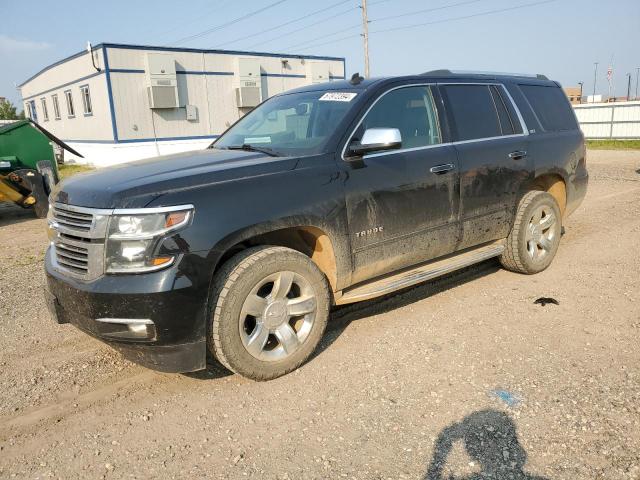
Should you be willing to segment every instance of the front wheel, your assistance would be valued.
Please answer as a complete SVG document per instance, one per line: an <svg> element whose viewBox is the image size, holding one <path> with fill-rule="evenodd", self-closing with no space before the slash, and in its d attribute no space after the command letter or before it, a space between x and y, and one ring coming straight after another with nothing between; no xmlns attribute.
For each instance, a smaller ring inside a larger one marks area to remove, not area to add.
<svg viewBox="0 0 640 480"><path fill-rule="evenodd" d="M501 264L509 270L520 273L531 274L537 273L547 268L552 261L558 249L561 235L562 219L559 207L554 197L547 192L539 191L531 191L524 195L519 204L513 227L506 241L505 250L500 258Z"/></svg>
<svg viewBox="0 0 640 480"><path fill-rule="evenodd" d="M297 369L313 353L323 334L328 320L330 302L327 282L324 275L308 257L294 250L282 247L264 246L245 250L228 261L216 275L213 287L211 318L207 337L209 350L222 364L232 371L254 380L271 380Z"/></svg>

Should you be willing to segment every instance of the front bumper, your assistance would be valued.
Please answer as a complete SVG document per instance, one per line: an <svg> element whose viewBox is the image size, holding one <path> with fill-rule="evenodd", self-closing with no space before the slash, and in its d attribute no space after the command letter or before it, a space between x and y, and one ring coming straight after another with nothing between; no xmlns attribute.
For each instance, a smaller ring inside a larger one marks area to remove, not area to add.
<svg viewBox="0 0 640 480"><path fill-rule="evenodd" d="M159 272L135 275L107 275L90 282L73 279L62 274L53 267L50 248L45 257L47 288L45 293L50 311L58 323L69 323L118 350L127 358L146 367L159 371L176 373L200 370L206 368L206 334L205 315L207 302L208 284L183 273L179 264Z"/></svg>

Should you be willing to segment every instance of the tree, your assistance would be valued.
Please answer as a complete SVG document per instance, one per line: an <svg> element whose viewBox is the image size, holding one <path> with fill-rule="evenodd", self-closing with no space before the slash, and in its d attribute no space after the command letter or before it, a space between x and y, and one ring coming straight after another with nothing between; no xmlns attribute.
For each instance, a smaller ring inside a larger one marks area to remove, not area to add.
<svg viewBox="0 0 640 480"><path fill-rule="evenodd" d="M9 100L2 99L0 102L0 120L15 120L19 118L16 112L16 108Z"/></svg>

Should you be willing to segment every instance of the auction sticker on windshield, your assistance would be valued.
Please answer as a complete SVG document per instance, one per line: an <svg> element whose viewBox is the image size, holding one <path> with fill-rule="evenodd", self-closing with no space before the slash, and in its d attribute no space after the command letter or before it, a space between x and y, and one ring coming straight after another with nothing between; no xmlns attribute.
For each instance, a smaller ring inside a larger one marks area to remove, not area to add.
<svg viewBox="0 0 640 480"><path fill-rule="evenodd" d="M328 92L323 95L318 99L321 101L331 101L346 102L350 102L358 93L346 92Z"/></svg>

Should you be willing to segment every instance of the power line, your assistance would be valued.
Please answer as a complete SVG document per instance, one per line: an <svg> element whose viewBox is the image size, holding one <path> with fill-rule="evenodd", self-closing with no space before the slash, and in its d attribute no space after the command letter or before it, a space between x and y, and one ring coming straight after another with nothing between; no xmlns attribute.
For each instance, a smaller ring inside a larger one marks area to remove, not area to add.
<svg viewBox="0 0 640 480"><path fill-rule="evenodd" d="M406 29L414 28L422 26L426 26L435 24L472 18L509 11L545 4L557 1L558 0L545 0L543 1L533 2L516 6L492 10L475 14L468 15L435 21L401 26L381 30L377 30L371 33L382 33Z"/></svg>
<svg viewBox="0 0 640 480"><path fill-rule="evenodd" d="M423 13L457 7L466 4L478 2L484 0L467 0L465 1L428 9L420 10L381 19L368 20L368 23L383 21L389 19L415 15ZM292 48L297 48L331 36L344 33L346 30L350 30L361 26L361 23L344 28L330 33L326 33L322 35L299 43L295 46L284 49L285 51ZM379 0L381 1L369 3L370 6L390 0Z"/></svg>
<svg viewBox="0 0 640 480"><path fill-rule="evenodd" d="M293 46L288 47L281 50L285 51L297 48L302 45L304 45L315 42L315 41L336 35L344 33L355 28L362 28L362 22L355 24L350 26L341 28L341 29L334 31L330 33L326 33L320 36L311 39L306 41L300 42Z"/></svg>
<svg viewBox="0 0 640 480"><path fill-rule="evenodd" d="M176 26L167 30L165 30L159 33L155 34L153 32L158 30L152 29L147 31L142 35L145 36L152 35L154 39L163 37L168 34L184 28L185 26L194 24L203 19L203 17L208 15L215 10L222 10L226 8L230 4L235 2L235 0L229 0L221 4L223 5L210 5L206 8L199 11L191 14L191 19L187 21L183 22L178 21Z"/></svg>
<svg viewBox="0 0 640 480"><path fill-rule="evenodd" d="M268 5L259 9L248 13L242 16L225 23L216 26L193 35L185 37L173 42L173 45L177 45L194 40L201 37L222 29L232 25L259 14L265 11L283 3L289 0L278 0L278 1L271 3Z"/></svg>
<svg viewBox="0 0 640 480"><path fill-rule="evenodd" d="M344 11L339 12L323 19L294 30L285 33L260 42L260 43L251 45L247 48L253 48L285 37L294 34L330 20L337 17L345 14L351 11L356 9L358 7L352 7Z"/></svg>
<svg viewBox="0 0 640 480"><path fill-rule="evenodd" d="M333 19L344 15L358 8L359 7L350 7L350 8L336 13L330 16L312 23L296 29L271 38L249 46L247 48L252 48L261 46L266 43L269 43L305 30ZM379 0L374 2L370 2L369 6L387 2L392 0ZM328 35L324 35L322 38L326 37Z"/></svg>
<svg viewBox="0 0 640 480"><path fill-rule="evenodd" d="M237 38L220 44L215 45L215 47L218 47L234 43L258 36L281 28L324 12L338 6L353 1L351 0L342 0L322 9L315 11L305 15L275 26L271 28L264 30L242 37Z"/></svg>
<svg viewBox="0 0 640 480"><path fill-rule="evenodd" d="M361 37L361 33L356 33L358 34L354 34L343 37L326 42L316 44L301 48L298 49L298 51L306 50L320 46L323 46L329 44L335 43L340 41L349 39L357 37ZM358 29L362 26L358 25ZM370 32L373 33L375 32Z"/></svg>
<svg viewBox="0 0 640 480"><path fill-rule="evenodd" d="M451 4L437 7L414 11L398 15L388 16L381 18L371 20L371 22L379 22L391 20L404 17L416 15L424 13L432 12L446 9L480 2L486 0L469 0Z"/></svg>
<svg viewBox="0 0 640 480"><path fill-rule="evenodd" d="M468 15L421 23L401 26L380 30L374 30L369 33L383 33L432 25L436 24L445 23L478 17L520 9L558 1L559 0L545 0L516 6L482 12L475 14ZM354 34L329 41L311 45L298 50L305 50L325 45L360 36L360 34Z"/></svg>
<svg viewBox="0 0 640 480"><path fill-rule="evenodd" d="M354 10L359 7L351 7L346 10L341 10L341 11L330 16L296 29L271 38L249 46L246 48L251 48L258 47L266 43L269 43L294 34L329 21L346 14ZM373 2L369 3L369 6L387 2L392 0L378 0L377 2ZM357 26L360 26L359 22ZM323 35L324 37L328 35Z"/></svg>

